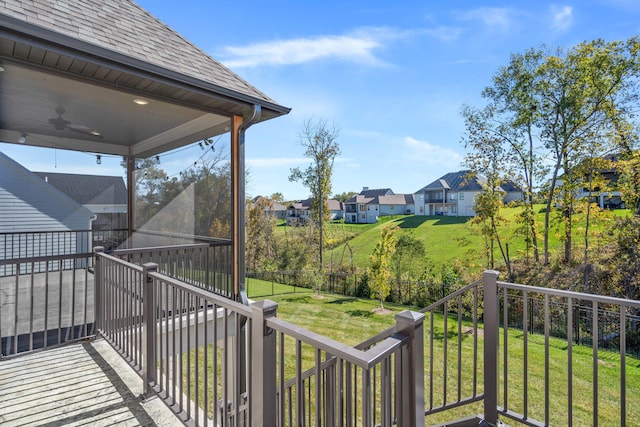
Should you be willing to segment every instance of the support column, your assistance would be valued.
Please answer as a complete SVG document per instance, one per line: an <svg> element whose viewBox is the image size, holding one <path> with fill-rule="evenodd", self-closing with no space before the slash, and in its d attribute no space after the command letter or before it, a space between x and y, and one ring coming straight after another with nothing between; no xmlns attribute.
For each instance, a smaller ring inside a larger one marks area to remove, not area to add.
<svg viewBox="0 0 640 427"><path fill-rule="evenodd" d="M490 427L495 427L498 423L498 415L497 411L498 403L498 361L499 339L499 318L498 295L497 283L499 272L492 270L488 270L483 273L484 316L484 425Z"/></svg>
<svg viewBox="0 0 640 427"><path fill-rule="evenodd" d="M134 219L135 183L135 179L134 175L135 171L135 157L130 154L127 157L127 231L128 229L127 238L127 247L130 248L132 247L133 224Z"/></svg>
<svg viewBox="0 0 640 427"><path fill-rule="evenodd" d="M233 209L232 222L232 273L233 295L234 299L239 301L241 297L241 293L245 288L245 232L244 228L245 218L245 183L244 144L244 138L241 134L242 130L243 118L235 115L232 119L231 146L231 167L232 205Z"/></svg>
<svg viewBox="0 0 640 427"><path fill-rule="evenodd" d="M276 390L276 334L274 330L266 327L266 318L275 317L278 303L268 300L262 300L251 305L254 314L251 340L253 344L253 352L251 362L251 392L249 399L252 426L275 426L277 417L276 410L277 405Z"/></svg>
<svg viewBox="0 0 640 427"><path fill-rule="evenodd" d="M396 384L400 384L400 390L397 391L399 397L396 410L399 426L425 426L424 370L424 314L406 310L395 316L397 332L405 334L410 338L407 346L401 350L400 356L396 358Z"/></svg>

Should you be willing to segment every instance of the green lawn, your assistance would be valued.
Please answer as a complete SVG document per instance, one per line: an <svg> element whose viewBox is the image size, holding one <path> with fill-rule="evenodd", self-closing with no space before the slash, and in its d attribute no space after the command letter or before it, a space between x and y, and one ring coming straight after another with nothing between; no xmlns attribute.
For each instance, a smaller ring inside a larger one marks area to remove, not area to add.
<svg viewBox="0 0 640 427"><path fill-rule="evenodd" d="M359 343L394 324L394 314L407 308L388 303L384 306L393 312L385 315L373 313L373 309L379 306L376 301L330 295L318 297L311 293L300 293L267 297L278 303L277 316L312 331L350 345ZM598 422L602 425L619 425L618 414L620 394L619 387L620 355L600 349L598 360L600 417ZM583 346L573 346L574 425L592 425L592 391L593 365L591 348ZM567 342L557 339L550 339L550 424L555 425L567 425ZM544 422L544 337L539 335L529 335L528 351L529 357L529 416ZM522 413L524 371L523 360L523 332L516 330L509 330L509 408ZM640 419L640 361L629 356L626 360L628 423ZM434 319L434 392L433 397L434 407L442 402L443 382L443 317L436 315ZM447 396L455 396L457 383L457 322L451 318L448 324L448 369ZM470 390L473 367L471 358L473 343L470 334L465 334L462 340L463 368L463 398ZM482 404L476 404L445 414L435 415L428 418L428 424L449 421L458 417L481 412ZM431 358L428 352L429 335L425 335L425 367L429 366ZM429 376L425 373L426 401L429 402ZM425 318L425 334L430 328L430 319ZM479 351L482 355L483 340L479 339ZM502 378L502 355L500 355L500 374ZM480 361L479 372L483 368ZM504 403L501 396L499 404ZM507 420L510 425L516 424Z"/></svg>
<svg viewBox="0 0 640 427"><path fill-rule="evenodd" d="M393 218L385 221L358 234L347 243L352 248L354 265L363 269L369 265L369 258L380 237L381 228L389 224L396 224L403 230L411 230L416 238L425 244L426 254L423 260L417 260L425 266L429 263L436 266L446 264L451 265L459 261L470 273L478 272L484 269L486 260L483 251L484 241L478 227L470 224L468 217L430 216L420 216L410 215ZM505 222L500 232L503 243L508 243L511 259L523 259L526 255L526 246L523 238L517 235L516 231L519 226L516 216L522 208L505 208L502 212ZM603 211L603 219L592 221L591 234L601 233L608 224L617 216L630 215L627 210ZM549 246L553 254L561 248L560 240L562 230L552 222L552 231L549 236ZM574 246L578 249L582 246L584 227L576 216L574 227ZM536 205L536 219L539 231L543 229L544 221L543 205ZM341 259L341 255L344 251L344 245L340 245L325 253L325 259L329 259L332 251L335 259ZM598 243L604 241L599 238L591 238L592 250L596 250ZM498 266L503 262L496 244L495 256ZM543 247L543 237L540 233L538 243L541 252ZM347 258L342 262L348 262Z"/></svg>

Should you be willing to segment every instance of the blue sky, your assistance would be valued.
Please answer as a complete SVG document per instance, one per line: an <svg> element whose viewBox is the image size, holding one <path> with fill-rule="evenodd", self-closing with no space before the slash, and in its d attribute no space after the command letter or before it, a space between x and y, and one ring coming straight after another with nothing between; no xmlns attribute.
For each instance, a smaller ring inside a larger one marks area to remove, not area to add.
<svg viewBox="0 0 640 427"><path fill-rule="evenodd" d="M459 112L462 104L482 105L480 93L500 66L506 65L511 53L542 47L569 47L586 40L601 38L607 40L626 39L640 33L640 1L624 0L551 2L427 1L290 1L249 2L200 0L176 1L142 0L137 3L282 105L293 108L290 115L251 127L247 134L246 158L250 173L246 191L252 196L282 192L287 200L306 198L309 192L299 183L288 182L289 169L309 164L297 139L305 118L324 119L340 128L339 142L342 152L334 164L333 192L360 191L363 187L392 189L395 193L412 193L448 172L460 170L465 149L460 142L464 128ZM24 147L0 144L0 149L31 170L121 175L118 159L107 159L97 168L94 156L55 151L42 155ZM163 163L169 174L176 173L200 156L198 147L171 156L171 161Z"/></svg>

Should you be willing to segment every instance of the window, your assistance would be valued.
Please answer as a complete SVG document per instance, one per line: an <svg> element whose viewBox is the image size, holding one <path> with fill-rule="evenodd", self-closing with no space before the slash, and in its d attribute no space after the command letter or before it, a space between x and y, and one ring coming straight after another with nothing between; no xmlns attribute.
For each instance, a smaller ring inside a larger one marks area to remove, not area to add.
<svg viewBox="0 0 640 427"><path fill-rule="evenodd" d="M459 200L464 200L464 194L465 193L461 192L459 194Z"/></svg>
<svg viewBox="0 0 640 427"><path fill-rule="evenodd" d="M365 209L365 208L364 204L360 204L359 206L359 210L362 211L366 210Z"/></svg>

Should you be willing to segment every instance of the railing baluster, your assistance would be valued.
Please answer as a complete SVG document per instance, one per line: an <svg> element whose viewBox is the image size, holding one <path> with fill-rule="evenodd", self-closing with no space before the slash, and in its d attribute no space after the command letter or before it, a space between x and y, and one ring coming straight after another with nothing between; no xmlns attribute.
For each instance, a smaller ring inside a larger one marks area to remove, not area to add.
<svg viewBox="0 0 640 427"><path fill-rule="evenodd" d="M619 336L620 366L620 423L621 427L626 426L626 352L626 307L620 304Z"/></svg>
<svg viewBox="0 0 640 427"><path fill-rule="evenodd" d="M544 366L544 419L545 425L549 425L549 407L550 401L549 390L550 386L549 373L549 296L545 293L544 300L544 337L545 343Z"/></svg>
<svg viewBox="0 0 640 427"><path fill-rule="evenodd" d="M597 427L598 425L599 414L598 401L599 388L598 383L598 358L599 336L599 315L598 302L593 300L592 313L592 333L593 365L593 378L592 382L593 386L593 427Z"/></svg>
<svg viewBox="0 0 640 427"><path fill-rule="evenodd" d="M568 409L567 414L567 423L568 427L573 426L573 299L568 297L567 304L567 377L568 381L567 398L567 405Z"/></svg>
<svg viewBox="0 0 640 427"><path fill-rule="evenodd" d="M528 418L528 393L529 395L528 370L529 355L528 346L528 336L529 332L528 330L529 312L528 314L529 300L528 293L525 289L523 293L523 407L523 414L525 419Z"/></svg>
<svg viewBox="0 0 640 427"><path fill-rule="evenodd" d="M503 290L503 395L504 409L509 409L508 398L508 394L509 390L508 381L509 378L508 373L508 353L509 349L508 342L508 307L509 303L508 296L508 291L505 287Z"/></svg>

